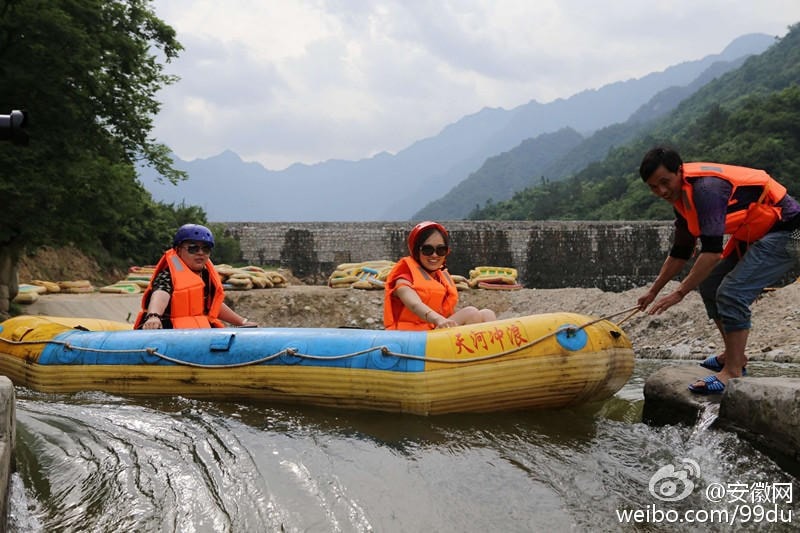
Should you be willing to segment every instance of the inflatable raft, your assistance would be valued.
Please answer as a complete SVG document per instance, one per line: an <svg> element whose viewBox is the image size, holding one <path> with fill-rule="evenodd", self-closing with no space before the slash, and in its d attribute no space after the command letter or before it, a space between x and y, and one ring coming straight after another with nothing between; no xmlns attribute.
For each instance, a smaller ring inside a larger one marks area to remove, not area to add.
<svg viewBox="0 0 800 533"><path fill-rule="evenodd" d="M130 324L95 319L19 316L0 323L0 371L16 385L47 393L67 393L92 390L131 396L158 396L179 395L199 399L249 400L410 413L425 415L560 407L603 400L611 396L625 384L633 371L634 355L630 341L620 328L609 321L571 313L549 313L426 332L353 329L269 328L245 328L133 331Z"/></svg>

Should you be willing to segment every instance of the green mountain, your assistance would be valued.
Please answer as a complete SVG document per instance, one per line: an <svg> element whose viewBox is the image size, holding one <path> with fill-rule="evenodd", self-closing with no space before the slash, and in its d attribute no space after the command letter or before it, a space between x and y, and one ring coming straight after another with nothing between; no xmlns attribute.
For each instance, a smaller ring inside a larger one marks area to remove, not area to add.
<svg viewBox="0 0 800 533"><path fill-rule="evenodd" d="M428 219L451 220L464 218L473 207L478 208L481 204L510 199L515 192L537 184L539 177L534 174L535 170L547 168L582 142L584 138L572 128L564 128L554 133L549 133L524 141L512 150L487 159L482 166L457 185L445 196L429 204L415 215L415 219Z"/></svg>
<svg viewBox="0 0 800 533"><path fill-rule="evenodd" d="M667 144L676 148L685 160L706 160L762 168L781 181L793 196L800 197L800 48L800 24L795 24L789 33L760 55L748 58L742 66L715 79L681 102L675 110L653 121L640 123L634 137L609 151L604 159L591 163L568 179L542 183L516 193L510 200L489 205L470 213L470 219L534 220L555 219L614 220L637 219L668 219L672 216L670 206L649 193L637 173L642 155L655 144Z"/></svg>
<svg viewBox="0 0 800 533"><path fill-rule="evenodd" d="M235 153L227 151L209 158L183 161L174 156L175 168L187 172L189 179L174 185L161 179L154 170L146 166L138 169L141 184L161 202L202 206L211 221L298 221L407 220L428 203L445 195L477 169L489 158L518 147L522 142L569 127L583 135L625 120L666 88L691 84L717 63L735 61L745 56L763 52L775 40L768 35L750 34L736 38L720 53L681 63L636 79L616 82L544 104L532 101L509 110L485 108L444 127L438 134L419 140L395 154L382 153L356 161L330 160L310 165L296 164L282 170L269 170L258 164L245 162ZM491 197L498 201L510 198L510 192L501 198L493 193L499 187L492 183L486 189L488 194L463 204L459 218L465 218L475 206ZM531 167L519 166L528 175L520 175L520 187L533 185L547 169L531 171ZM543 164L557 163L560 151L540 156ZM593 160L602 159L608 152L608 146L602 146ZM570 175L586 166L570 167Z"/></svg>
<svg viewBox="0 0 800 533"><path fill-rule="evenodd" d="M584 168L590 163L602 160L613 147L625 144L647 129L648 123L672 111L684 100L714 79L725 73L741 67L749 55L744 55L733 60L719 60L712 63L695 79L689 84L672 86L657 93L646 103L639 108L624 122L604 127L583 139L576 131L567 139L563 130L526 140L513 149L488 159L480 168L440 198L429 203L414 215L413 219L453 220L466 218L472 210L511 198L514 193L523 189L570 177ZM614 106L610 100L606 105Z"/></svg>

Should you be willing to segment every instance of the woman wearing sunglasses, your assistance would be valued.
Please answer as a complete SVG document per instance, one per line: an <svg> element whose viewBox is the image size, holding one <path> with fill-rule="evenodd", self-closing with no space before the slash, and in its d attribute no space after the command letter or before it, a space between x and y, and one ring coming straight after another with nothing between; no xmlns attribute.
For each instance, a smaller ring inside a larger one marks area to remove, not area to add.
<svg viewBox="0 0 800 533"><path fill-rule="evenodd" d="M407 330L428 330L496 320L495 312L488 309L481 309L471 306L456 310L458 295L455 285L446 269L446 257L450 253L448 232L441 224L427 220L416 225L409 234L408 245L410 255L400 259L389 273L385 285L384 308L384 324L386 329Z"/></svg>
<svg viewBox="0 0 800 533"><path fill-rule="evenodd" d="M149 285L142 298L142 308L134 325L134 329L195 328L224 327L222 320L235 326L257 327L257 325L238 315L224 303L224 291L220 279L209 258L214 245L213 233L203 225L187 224L180 227L173 239L173 248L167 250L158 263Z"/></svg>

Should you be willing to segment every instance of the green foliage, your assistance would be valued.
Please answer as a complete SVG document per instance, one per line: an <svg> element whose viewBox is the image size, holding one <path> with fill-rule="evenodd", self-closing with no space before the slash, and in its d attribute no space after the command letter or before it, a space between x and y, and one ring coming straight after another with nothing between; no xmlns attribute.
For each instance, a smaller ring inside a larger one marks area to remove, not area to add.
<svg viewBox="0 0 800 533"><path fill-rule="evenodd" d="M604 220L669 219L673 217L671 206L649 193L638 175L640 159L648 149L657 144L667 144L677 148L685 161L712 161L764 169L783 184L795 198L800 198L800 25L795 25L784 38L761 55L748 59L742 67L711 82L681 104L673 114L650 126L649 130L623 145L610 151L605 159L587 166L568 180L541 184L518 192L508 201L489 204L470 213L469 219L530 220L563 219Z"/></svg>
<svg viewBox="0 0 800 533"><path fill-rule="evenodd" d="M22 108L29 112L30 147L0 144L0 159L4 162L0 180L0 194L4 207L0 213L0 248L17 251L42 245L76 244L102 261L144 263L157 259L171 240L172 234L181 222L205 222L205 213L197 207L173 206L156 203L138 181L133 165L140 159L173 182L186 176L173 168L168 148L149 137L153 117L160 109L154 94L176 78L164 74L160 61L171 61L181 49L173 29L155 16L147 0L0 0L0 114Z"/></svg>

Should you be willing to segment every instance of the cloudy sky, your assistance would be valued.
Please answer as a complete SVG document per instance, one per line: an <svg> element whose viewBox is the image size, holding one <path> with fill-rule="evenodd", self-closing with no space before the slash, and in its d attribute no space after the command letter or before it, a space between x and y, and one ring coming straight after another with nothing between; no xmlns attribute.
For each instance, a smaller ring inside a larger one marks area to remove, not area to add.
<svg viewBox="0 0 800 533"><path fill-rule="evenodd" d="M800 22L800 0L665 0L659 3L631 0L329 0L153 0L155 14L175 28L185 51L167 69L182 80L158 94L163 106L153 134L184 160L213 156L229 148L248 161L257 161L276 171L296 162L313 163L331 159L361 159L385 150L394 154L416 141L437 134L446 125L486 107L513 108L533 100L544 103L613 82L640 77L678 63L721 52L734 38L751 32L783 36L790 25Z"/></svg>

